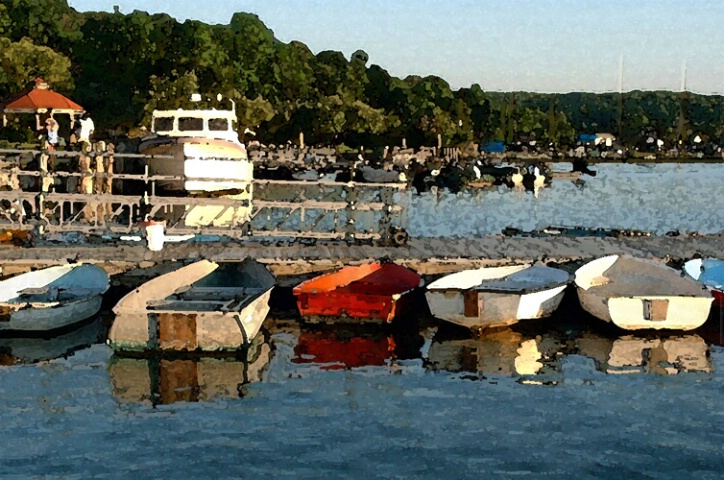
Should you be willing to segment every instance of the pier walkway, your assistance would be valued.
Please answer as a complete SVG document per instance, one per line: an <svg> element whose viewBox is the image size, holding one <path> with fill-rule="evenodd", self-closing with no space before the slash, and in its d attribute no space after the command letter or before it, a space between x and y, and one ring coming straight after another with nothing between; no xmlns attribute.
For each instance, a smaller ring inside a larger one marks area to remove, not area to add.
<svg viewBox="0 0 724 480"><path fill-rule="evenodd" d="M296 277L341 266L384 258L410 267L425 275L434 275L479 266L538 260L546 262L563 263L587 260L609 254L630 254L641 257L673 261L691 258L696 255L719 257L724 250L724 235L689 236L669 237L664 236L615 238L579 237L507 237L500 236L471 239L411 238L405 246L386 247L369 243L354 244L341 241L261 241L257 239L225 242L167 243L161 251L149 251L143 242L127 243L42 245L30 248L0 247L0 265L3 276L39 267L70 262L89 262L97 264L113 274L173 261L189 261L203 258L218 261L231 261L250 256L268 265L275 274L281 277Z"/></svg>

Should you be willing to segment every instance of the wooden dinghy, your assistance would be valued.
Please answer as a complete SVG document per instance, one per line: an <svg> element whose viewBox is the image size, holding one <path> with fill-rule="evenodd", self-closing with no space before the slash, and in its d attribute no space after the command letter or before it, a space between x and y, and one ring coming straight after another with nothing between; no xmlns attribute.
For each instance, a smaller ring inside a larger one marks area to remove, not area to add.
<svg viewBox="0 0 724 480"><path fill-rule="evenodd" d="M564 271L542 265L524 265L497 267L490 267L461 271L441 278L429 285L425 294L431 313L438 318L475 330L514 324L521 320L548 317L558 308L566 287L572 280L571 275Z"/></svg>
<svg viewBox="0 0 724 480"><path fill-rule="evenodd" d="M690 330L700 327L707 319L713 299L710 293L693 279L684 276L678 271L656 262L623 255L611 255L594 260L579 268L575 274L575 281L581 306L588 312L600 319L627 330L662 329Z"/></svg>
<svg viewBox="0 0 724 480"><path fill-rule="evenodd" d="M268 301L275 282L273 275L261 264L252 259L221 264L205 260L194 263L150 280L120 300L113 310L116 316L109 333L108 343L115 350L121 352L170 351L175 352L213 352L236 351L250 344L258 332L269 311Z"/></svg>
<svg viewBox="0 0 724 480"><path fill-rule="evenodd" d="M714 297L714 304L720 307L724 307L724 260L712 258L704 259L692 259L684 264L684 271L691 277L707 287Z"/></svg>
<svg viewBox="0 0 724 480"><path fill-rule="evenodd" d="M416 288L424 285L422 278L416 273L404 267L392 263L376 262L357 266L348 266L334 272L321 275L296 286L293 290L301 316L305 320L313 323L323 321L350 321L354 323L371 322L391 322L396 317L410 310L412 306L412 300L409 293Z"/></svg>
<svg viewBox="0 0 724 480"><path fill-rule="evenodd" d="M89 319L99 312L103 296L109 287L109 275L102 269L92 264L68 264L25 273L0 282L0 332L25 333L35 332L40 333L62 329Z"/></svg>

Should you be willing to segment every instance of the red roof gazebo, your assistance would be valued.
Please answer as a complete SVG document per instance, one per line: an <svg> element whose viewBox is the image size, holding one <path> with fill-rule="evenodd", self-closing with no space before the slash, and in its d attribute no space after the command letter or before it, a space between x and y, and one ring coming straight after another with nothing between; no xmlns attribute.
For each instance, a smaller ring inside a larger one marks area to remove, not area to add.
<svg viewBox="0 0 724 480"><path fill-rule="evenodd" d="M34 114L44 113L52 109L54 113L67 114L72 117L80 114L84 112L84 108L61 94L49 89L48 84L41 78L39 77L34 80L34 86L21 92L5 102L0 103L0 108L3 114L3 126L7 124L6 113Z"/></svg>

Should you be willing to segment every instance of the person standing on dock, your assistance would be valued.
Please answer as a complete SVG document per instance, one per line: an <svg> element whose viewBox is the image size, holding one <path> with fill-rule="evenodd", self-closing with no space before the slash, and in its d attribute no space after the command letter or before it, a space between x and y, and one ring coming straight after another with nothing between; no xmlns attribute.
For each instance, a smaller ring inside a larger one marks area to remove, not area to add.
<svg viewBox="0 0 724 480"><path fill-rule="evenodd" d="M94 123L90 116L88 112L84 112L81 117L78 121L80 126L78 136L78 142L82 145L87 142L90 146L91 142L90 138L94 132Z"/></svg>
<svg viewBox="0 0 724 480"><path fill-rule="evenodd" d="M45 136L42 141L42 151L40 161L45 163L46 166L45 171L54 171L55 167L55 155L54 153L59 142L59 123L55 120L53 111L51 108L48 112L49 116L45 120L43 125L40 124L40 117L36 113L36 129L39 131L45 131Z"/></svg>
<svg viewBox="0 0 724 480"><path fill-rule="evenodd" d="M45 120L43 125L40 124L40 116L36 113L36 127L38 131L45 131L45 141L48 145L48 149L54 151L59 142L59 136L58 132L59 128L58 122L54 118L54 113L51 108L48 112L49 116Z"/></svg>

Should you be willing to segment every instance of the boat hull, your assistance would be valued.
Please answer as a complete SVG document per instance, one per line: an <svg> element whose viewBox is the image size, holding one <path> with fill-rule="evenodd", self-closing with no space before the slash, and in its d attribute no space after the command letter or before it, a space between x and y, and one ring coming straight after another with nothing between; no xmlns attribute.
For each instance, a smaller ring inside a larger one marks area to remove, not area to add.
<svg viewBox="0 0 724 480"><path fill-rule="evenodd" d="M170 158L153 158L149 164L149 173L153 175L186 177L186 180L157 180L157 188L163 192L201 192L222 191L236 189L250 189L253 178L253 165L249 160L244 146L239 143L221 139L202 139L190 137L159 137L143 142L139 147L139 152L148 155L157 155Z"/></svg>
<svg viewBox="0 0 724 480"><path fill-rule="evenodd" d="M422 284L422 279L414 272L398 265L374 263L358 266L346 267L338 271L322 275L299 285L293 290L301 317L305 321L312 323L324 322L329 323L390 323L396 318L412 311L415 303L414 290Z"/></svg>
<svg viewBox="0 0 724 480"><path fill-rule="evenodd" d="M684 270L686 274L705 285L714 297L713 305L720 308L724 308L724 290L721 289L724 282L724 260L710 258L712 259L692 259L684 264ZM707 272L704 279L700 278L705 271ZM715 271L713 278L708 274Z"/></svg>
<svg viewBox="0 0 724 480"><path fill-rule="evenodd" d="M66 264L33 271L9 278L0 282L0 332L16 332L21 333L44 332L62 329L85 321L96 315L100 309L103 294L109 288L109 276L103 269L91 264Z"/></svg>
<svg viewBox="0 0 724 480"><path fill-rule="evenodd" d="M227 352L240 350L248 346L256 336L269 311L269 301L272 287L248 303L238 312L194 312L164 311L160 310L134 313L119 312L109 333L108 342L112 349L121 352L155 352L159 351L178 352Z"/></svg>
<svg viewBox="0 0 724 480"><path fill-rule="evenodd" d="M378 295L348 294L331 292L327 294L312 294L302 293L297 296L300 314L304 321L311 323L391 323L394 318L410 311L410 295Z"/></svg>
<svg viewBox="0 0 724 480"><path fill-rule="evenodd" d="M658 296L601 297L594 292L587 291L577 288L579 300L583 309L600 319L613 324L625 330L694 330L705 323L710 313L712 302L712 297Z"/></svg>
<svg viewBox="0 0 724 480"><path fill-rule="evenodd" d="M575 279L579 300L582 308L597 318L626 330L690 330L698 328L705 323L709 315L713 298L707 289L691 278L684 277L677 271L652 261L625 256L611 255L590 262L577 270Z"/></svg>
<svg viewBox="0 0 724 480"><path fill-rule="evenodd" d="M502 293L486 291L470 290L428 290L425 294L431 313L436 317L474 330L511 325L525 319L538 319L551 316L559 306L564 294L566 285L562 285L553 288L530 293Z"/></svg>
<svg viewBox="0 0 724 480"><path fill-rule="evenodd" d="M724 308L724 291L713 288L709 288L709 289L712 294L714 298L714 300L713 304L718 307L720 308Z"/></svg>
<svg viewBox="0 0 724 480"><path fill-rule="evenodd" d="M0 332L41 332L57 330L81 323L95 316L100 310L102 299L101 294L62 303L56 302L20 305L16 304L0 304Z"/></svg>

